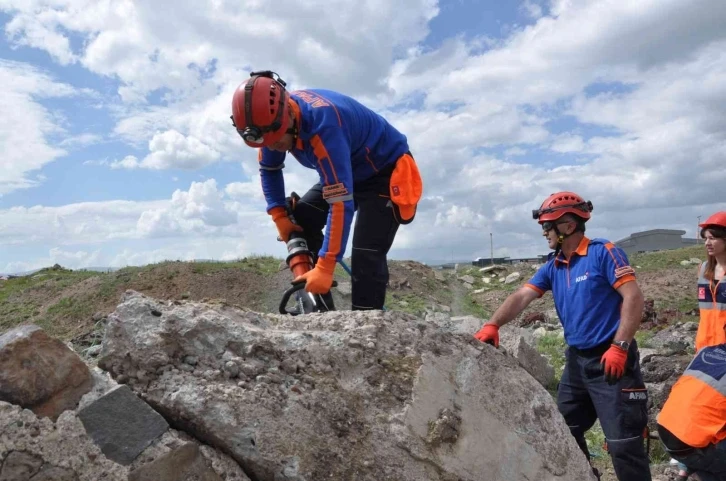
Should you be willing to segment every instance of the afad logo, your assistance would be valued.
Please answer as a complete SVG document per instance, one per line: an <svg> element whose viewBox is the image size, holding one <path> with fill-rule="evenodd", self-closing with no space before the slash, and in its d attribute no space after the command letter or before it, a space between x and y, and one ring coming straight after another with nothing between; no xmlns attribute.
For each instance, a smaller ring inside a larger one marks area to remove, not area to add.
<svg viewBox="0 0 726 481"><path fill-rule="evenodd" d="M584 275L576 277L575 282L577 283L587 280L589 275L589 271L586 271Z"/></svg>
<svg viewBox="0 0 726 481"><path fill-rule="evenodd" d="M706 296L706 294L705 287L699 287L698 290L698 299L701 300L705 300Z"/></svg>

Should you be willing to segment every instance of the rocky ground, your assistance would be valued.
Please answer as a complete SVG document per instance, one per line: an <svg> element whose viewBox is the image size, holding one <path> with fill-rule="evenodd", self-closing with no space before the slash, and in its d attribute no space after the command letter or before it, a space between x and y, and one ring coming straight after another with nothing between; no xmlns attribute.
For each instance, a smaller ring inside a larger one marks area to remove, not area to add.
<svg viewBox="0 0 726 481"><path fill-rule="evenodd" d="M189 302L196 301L248 311L275 312L282 292L289 286L291 275L279 258L253 257L230 263L199 262L195 263L169 262L106 273L74 271L55 266L26 277L11 279L0 284L0 335L19 324L33 323L43 328L50 336L67 342L92 366L96 363L109 316L116 308L123 294L128 288L162 301ZM698 319L694 292L697 258L703 256L702 245L675 251L637 255L631 259L648 302L643 325L638 337L642 352L641 364L651 395L651 420L655 417L672 384L690 358ZM524 264L487 270L461 265L455 270L439 270L413 261L391 261L390 266L391 275L386 303L387 309L409 315L426 322L442 325L465 316L471 320L465 327L472 332L513 291L532 275L536 267ZM561 370L564 345L550 294L535 302L513 323L522 339L516 338L507 350L517 352L522 365L530 350L546 357L553 372L529 372L551 390ZM602 433L595 429L587 436L598 465L605 473L604 480L615 480L607 457L602 451ZM653 441L651 452L655 479L670 480L674 475L657 441ZM340 267L336 274L339 286L334 293L339 308L348 309L350 288L348 275Z"/></svg>

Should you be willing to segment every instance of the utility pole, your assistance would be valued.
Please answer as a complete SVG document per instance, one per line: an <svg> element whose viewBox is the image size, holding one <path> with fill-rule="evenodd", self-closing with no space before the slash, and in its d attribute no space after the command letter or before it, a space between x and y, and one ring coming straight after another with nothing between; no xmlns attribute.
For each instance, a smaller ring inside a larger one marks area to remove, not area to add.
<svg viewBox="0 0 726 481"><path fill-rule="evenodd" d="M491 232L490 233L490 249L491 263L492 267L494 265L493 248L493 236Z"/></svg>

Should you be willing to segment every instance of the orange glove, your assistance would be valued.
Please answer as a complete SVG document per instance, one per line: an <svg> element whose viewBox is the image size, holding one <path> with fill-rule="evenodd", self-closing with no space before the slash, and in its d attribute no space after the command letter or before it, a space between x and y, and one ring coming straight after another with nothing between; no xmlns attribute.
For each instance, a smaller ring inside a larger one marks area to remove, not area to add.
<svg viewBox="0 0 726 481"><path fill-rule="evenodd" d="M628 352L617 345L613 344L603 355L601 358L601 362L608 384L613 385L624 375Z"/></svg>
<svg viewBox="0 0 726 481"><path fill-rule="evenodd" d="M336 261L320 257L318 260L315 268L296 278L291 282L294 284L305 281L306 283L305 290L313 294L324 294L330 291L333 283L333 278Z"/></svg>
<svg viewBox="0 0 726 481"><path fill-rule="evenodd" d="M495 324L485 324L478 332L474 334L475 338L482 342L488 343L492 345L497 348L499 347L499 327Z"/></svg>
<svg viewBox="0 0 726 481"><path fill-rule="evenodd" d="M303 231L302 227L292 222L289 217L285 208L280 206L274 207L268 212L271 216L276 225L279 235L283 242L288 242L291 232L301 232Z"/></svg>

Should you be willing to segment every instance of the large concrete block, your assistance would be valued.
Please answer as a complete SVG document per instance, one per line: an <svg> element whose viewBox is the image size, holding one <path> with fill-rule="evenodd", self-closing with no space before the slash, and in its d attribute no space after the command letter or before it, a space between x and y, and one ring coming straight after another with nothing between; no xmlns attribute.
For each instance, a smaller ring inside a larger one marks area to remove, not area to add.
<svg viewBox="0 0 726 481"><path fill-rule="evenodd" d="M128 465L147 447L167 430L169 426L165 419L142 400L137 397L127 386L123 385L109 392L81 410L78 414L88 434L99 447L106 457L122 465Z"/></svg>

